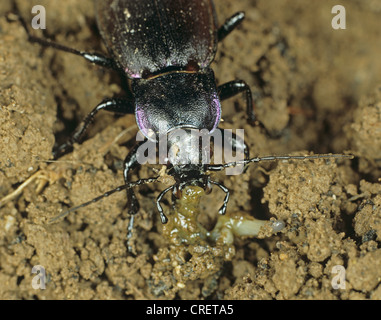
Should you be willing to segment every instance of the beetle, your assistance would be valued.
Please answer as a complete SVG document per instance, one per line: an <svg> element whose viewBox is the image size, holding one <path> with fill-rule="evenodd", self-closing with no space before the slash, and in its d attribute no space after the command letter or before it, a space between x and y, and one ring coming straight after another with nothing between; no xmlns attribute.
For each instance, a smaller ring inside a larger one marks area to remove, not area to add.
<svg viewBox="0 0 381 320"><path fill-rule="evenodd" d="M105 99L90 112L74 132L71 138L54 151L55 158L64 153L76 143L81 142L88 127L98 113L103 110L125 114L134 113L139 128L146 139L158 142L157 137L162 134L168 137L168 147L188 148L192 129L206 129L211 133L217 130L221 117L221 101L243 92L246 98L246 113L250 123L256 123L252 94L249 86L242 80L236 80L217 86L213 71L210 66L215 57L218 42L222 40L242 22L245 15L240 11L229 18L218 29L215 9L212 0L194 0L190 1L166 0L96 0L96 17L99 30L111 57L95 53L80 51L31 35L28 30L26 23L22 21L30 41L78 55L95 64L122 72L129 79L133 97ZM210 179L208 171L219 171L229 167L266 160L329 157L331 155L309 156L295 156L254 158L250 159L247 145L233 134L230 141L233 148L244 150L245 160L221 164L193 163L192 158L199 157L203 150L191 148L184 162L178 163L172 156L167 159L168 174L174 176L175 184L162 191L156 201L162 223L167 223L167 218L160 204L163 197L167 192L172 191L172 197L178 197L184 187L188 185L194 185L209 189L214 185L218 186L225 194L224 202L218 213L224 214L229 200L229 190L221 184ZM139 204L132 187L156 181L159 177L130 182L130 173L139 166L138 151L142 141L132 149L124 160L123 172L125 184L90 201L67 211L54 219L61 217L79 208L99 200L117 191L127 190L128 211L131 217L128 228L128 239L131 238L135 215L139 210ZM172 133L181 128L186 134L183 140L174 139Z"/></svg>

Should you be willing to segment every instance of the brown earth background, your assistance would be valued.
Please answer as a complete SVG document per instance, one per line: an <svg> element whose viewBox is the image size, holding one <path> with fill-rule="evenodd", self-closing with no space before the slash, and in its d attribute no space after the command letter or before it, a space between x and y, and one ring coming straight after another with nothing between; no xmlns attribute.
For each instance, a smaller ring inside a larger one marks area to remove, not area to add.
<svg viewBox="0 0 381 320"><path fill-rule="evenodd" d="M247 124L243 97L239 95L223 102L223 128L243 128L253 156L318 153L350 153L356 156L354 160L273 162L251 165L245 174L236 176L214 175L232 191L227 213L238 212L260 219L281 218L287 225L277 236L264 233L259 238L236 238L228 254L219 250L218 246L196 244L175 246L164 235L154 201L165 185L158 183L137 188L141 209L135 220L134 255L126 251L128 217L125 208L126 196L123 192L71 214L57 224L48 224L48 220L63 210L91 199L123 183L122 166L123 160L134 143L137 130L134 116L119 118L107 113L97 118L84 143L75 146L74 151L53 162L51 151L56 140L62 142L88 112L104 98L123 93L119 75L88 63L79 57L28 42L24 29L7 15L17 5L23 17L30 22L32 5L39 4L46 8L47 30L32 33L81 50L106 52L97 32L92 1L4 0L0 2L0 164L0 220L0 299L318 299L381 299L381 58L380 0L348 0L341 3L346 9L346 30L334 30L331 25L333 7L338 1L270 0L216 0L215 4L220 24L237 11L246 11L245 22L221 43L212 66L219 84L241 78L251 86L256 102L257 115L268 131ZM224 194L218 188L201 199L198 219L208 230L214 226ZM46 289L32 289L32 267L42 265L46 272ZM333 289L334 266L342 266L346 289ZM153 166L145 166L134 175L135 179L154 175ZM171 208L167 200L164 210Z"/></svg>

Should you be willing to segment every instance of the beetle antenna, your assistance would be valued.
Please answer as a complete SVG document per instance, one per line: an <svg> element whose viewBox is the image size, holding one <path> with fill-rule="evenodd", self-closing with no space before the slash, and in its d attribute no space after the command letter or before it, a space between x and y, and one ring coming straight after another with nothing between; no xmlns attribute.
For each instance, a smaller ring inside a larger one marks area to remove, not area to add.
<svg viewBox="0 0 381 320"><path fill-rule="evenodd" d="M99 201L117 192L119 192L123 190L132 188L140 185L152 183L157 181L159 177L155 177L153 178L141 179L136 181L124 184L106 192L103 194L87 202L81 204L77 206L73 207L54 217L50 219L48 223L53 223L60 219L65 217L72 212L73 212L79 209Z"/></svg>
<svg viewBox="0 0 381 320"><path fill-rule="evenodd" d="M234 167L238 165L246 165L255 162L267 161L282 160L300 160L323 159L329 159L333 158L340 159L353 159L354 157L353 155L337 154L314 154L316 155L294 156L273 156L257 157L249 159L246 159L234 162L230 162L223 164L218 164L206 165L206 169L210 171L220 171L230 167Z"/></svg>

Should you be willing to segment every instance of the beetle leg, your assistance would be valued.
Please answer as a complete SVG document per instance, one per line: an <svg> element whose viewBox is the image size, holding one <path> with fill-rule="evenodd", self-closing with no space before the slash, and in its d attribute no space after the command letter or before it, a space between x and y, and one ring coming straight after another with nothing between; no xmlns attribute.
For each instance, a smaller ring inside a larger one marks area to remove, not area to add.
<svg viewBox="0 0 381 320"><path fill-rule="evenodd" d="M20 15L18 18L25 30L27 34L29 41L33 43L37 43L43 46L55 48L55 49L81 56L90 62L98 65L104 67L116 70L120 70L113 59L97 53L91 53L71 48L54 42L48 39L40 38L32 35L29 30L25 21Z"/></svg>
<svg viewBox="0 0 381 320"><path fill-rule="evenodd" d="M219 214L224 215L226 212L227 205L229 200L230 194L229 190L223 185L219 183L214 181L210 181L210 183L214 184L220 188L221 190L225 192L225 196L223 204L219 210Z"/></svg>
<svg viewBox="0 0 381 320"><path fill-rule="evenodd" d="M253 123L255 122L256 118L254 110L254 106L253 102L252 93L250 87L242 80L236 80L223 84L218 87L218 91L220 99L223 100L227 99L234 96L239 93L244 92L246 96L246 104L247 108L246 112L250 122Z"/></svg>
<svg viewBox="0 0 381 320"><path fill-rule="evenodd" d="M130 100L125 99L121 98L115 98L111 99L106 99L95 107L86 117L75 130L71 138L67 141L58 147L53 153L55 159L59 156L65 153L68 149L72 147L74 143L80 143L88 127L92 122L95 116L100 110L104 110L112 112L117 112L123 114L128 114L134 112L134 107Z"/></svg>
<svg viewBox="0 0 381 320"><path fill-rule="evenodd" d="M250 151L248 145L233 132L232 131L232 136L227 140L231 147L236 150L239 149L239 150L243 150L244 154L244 159L249 159L250 157ZM221 131L222 136L222 140L225 141L226 136L225 135L225 130L221 130L220 128L216 128ZM246 172L248 165L249 164L246 164L243 172Z"/></svg>
<svg viewBox="0 0 381 320"><path fill-rule="evenodd" d="M134 170L135 169L140 165L138 161L137 154L137 152L138 148L146 141L142 141L137 144L134 147L128 154L124 161L124 169L123 173L125 182L126 184L130 183L129 179L130 175L130 171ZM135 194L133 190L131 189L127 189L128 212L131 215L135 215L139 210L140 206Z"/></svg>
<svg viewBox="0 0 381 320"><path fill-rule="evenodd" d="M232 133L231 139L228 140L229 144L234 148L238 148L244 151L245 159L249 159L250 157L250 151L248 145L233 132ZM221 130L220 128L216 128L221 131L223 141L225 141L225 130Z"/></svg>
<svg viewBox="0 0 381 320"><path fill-rule="evenodd" d="M221 41L242 22L245 16L244 12L238 12L226 20L224 24L218 29L218 34L217 32L218 37L218 41Z"/></svg>
<svg viewBox="0 0 381 320"><path fill-rule="evenodd" d="M127 230L127 242L128 252L132 252L132 246L130 244L130 240L132 237L133 231L134 219L134 215L131 215L130 218Z"/></svg>
<svg viewBox="0 0 381 320"><path fill-rule="evenodd" d="M127 237L128 249L131 253L131 248L128 241L132 238L134 220L134 216L139 210L140 206L135 194L132 188L129 189L126 189L127 195L127 204L128 208L127 210L130 216L130 219L127 232ZM129 178L130 177L129 172L137 168L139 164L137 157L137 149L146 141L142 141L135 145L133 149L130 151L124 161L124 169L123 173L125 182L126 184L130 183Z"/></svg>
<svg viewBox="0 0 381 320"><path fill-rule="evenodd" d="M176 186L172 185L160 193L156 201L157 207L158 210L160 215L161 221L163 224L167 223L168 219L165 215L163 210L160 204L161 201L165 194Z"/></svg>

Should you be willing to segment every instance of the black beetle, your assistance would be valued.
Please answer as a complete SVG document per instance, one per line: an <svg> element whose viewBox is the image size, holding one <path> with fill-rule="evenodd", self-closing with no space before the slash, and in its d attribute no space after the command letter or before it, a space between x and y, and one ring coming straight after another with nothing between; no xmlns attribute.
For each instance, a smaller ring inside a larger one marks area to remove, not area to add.
<svg viewBox="0 0 381 320"><path fill-rule="evenodd" d="M217 28L216 14L212 0L195 0L189 1L167 0L97 0L96 5L96 13L99 30L112 58L98 54L79 51L30 35L24 21L23 24L28 33L30 41L79 55L93 63L123 72L130 80L133 98L113 98L105 100L94 108L75 131L70 140L59 147L54 153L55 157L64 153L75 143L81 141L88 126L99 111L104 110L125 114L134 113L141 132L149 139L153 139L148 132L153 132L155 136L163 134L170 136L171 131L181 128L190 134L192 129L207 129L211 133L218 128L221 116L221 108L220 101L242 92L246 94L246 112L251 123L255 122L251 90L243 80L232 81L217 87L213 71L210 67L217 49L217 43L226 37L244 18L244 12L239 12L228 19L221 27ZM187 185L197 185L209 190L211 184L219 186L225 193L225 199L219 213L224 215L229 198L229 192L227 188L215 181L211 181L207 171L216 171L241 164L265 160L331 157L330 155L270 157L250 159L247 146L234 135L230 141L233 148L240 147L245 152L245 161L220 164L191 163L189 158L200 155L201 149L193 149L185 163L178 164L168 158L168 174L172 175L176 182L157 197L157 206L163 223L168 221L160 205L161 198L169 191L175 196ZM124 174L125 184L97 198L63 213L54 220L82 207L99 200L117 191L127 189L129 213L131 217L128 229L128 238L131 234L135 215L140 208L132 187L141 184L154 182L158 178L142 179L136 182L129 182L130 171L139 165L137 154L141 142L131 150L124 162ZM169 139L169 146L175 145L180 149L186 145L187 139L178 141Z"/></svg>

